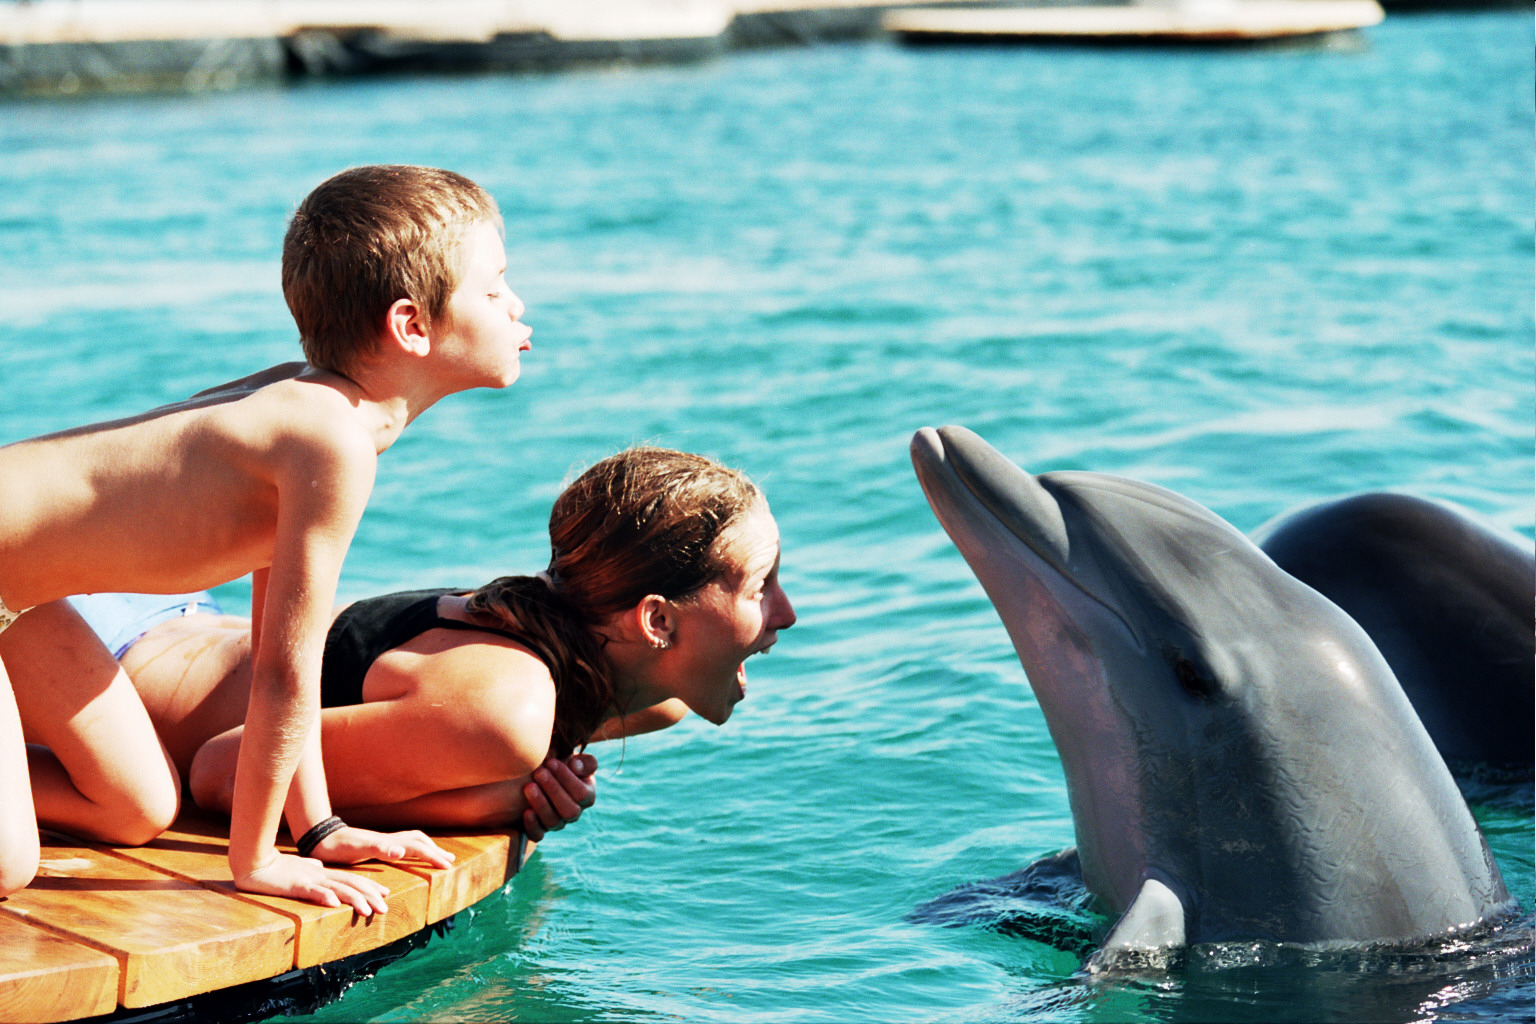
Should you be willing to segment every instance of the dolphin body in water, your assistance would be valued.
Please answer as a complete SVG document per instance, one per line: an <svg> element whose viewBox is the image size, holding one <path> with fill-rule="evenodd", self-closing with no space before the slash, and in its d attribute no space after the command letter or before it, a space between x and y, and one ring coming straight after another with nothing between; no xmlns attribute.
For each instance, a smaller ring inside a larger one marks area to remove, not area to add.
<svg viewBox="0 0 1536 1024"><path fill-rule="evenodd" d="M1529 541L1502 533L1455 506L1398 493L1370 492L1319 503L1282 514L1255 531L1252 538L1279 566L1338 605L1362 626L1385 658L1443 756L1456 769L1486 766L1527 779L1533 770L1533 718L1536 714L1536 674L1532 660L1533 581L1536 577L1536 555Z"/></svg>
<svg viewBox="0 0 1536 1024"><path fill-rule="evenodd" d="M946 426L917 432L910 450L925 496L1002 617L1047 721L1064 770L1083 884L1115 922L1088 968L1104 968L1193 944L1253 940L1331 947L1428 940L1499 923L1517 910L1463 797L1384 659L1358 625L1336 606L1280 569L1235 528L1194 502L1153 485L1088 472L1025 473L968 429Z"/></svg>

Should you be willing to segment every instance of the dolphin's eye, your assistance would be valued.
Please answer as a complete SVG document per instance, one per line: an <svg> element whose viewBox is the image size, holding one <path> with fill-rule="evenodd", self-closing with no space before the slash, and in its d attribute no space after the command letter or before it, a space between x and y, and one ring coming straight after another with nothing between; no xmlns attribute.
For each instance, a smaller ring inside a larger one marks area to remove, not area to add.
<svg viewBox="0 0 1536 1024"><path fill-rule="evenodd" d="M1175 676L1186 693L1198 700L1207 701L1214 697L1216 687L1210 679L1201 674L1192 661L1186 657L1179 656L1174 665Z"/></svg>

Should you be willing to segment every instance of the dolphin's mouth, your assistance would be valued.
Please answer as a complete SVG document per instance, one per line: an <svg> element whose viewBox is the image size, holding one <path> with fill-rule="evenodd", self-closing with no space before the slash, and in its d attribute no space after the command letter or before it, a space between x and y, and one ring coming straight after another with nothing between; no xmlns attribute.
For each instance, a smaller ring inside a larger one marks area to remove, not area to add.
<svg viewBox="0 0 1536 1024"><path fill-rule="evenodd" d="M1138 633L1112 603L1089 588L1072 566L1072 550L1066 522L1057 499L1040 479L1020 469L974 432L958 425L935 428L924 427L917 431L911 443L911 454L921 487L943 526L951 530L945 516L961 505L961 495L983 508L999 526L1018 540L1051 571L1121 622L1132 637Z"/></svg>
<svg viewBox="0 0 1536 1024"><path fill-rule="evenodd" d="M1070 549L1066 528L1057 500L1031 475L1019 469L979 437L964 427L946 426L938 429L924 427L915 434L911 447L921 484L931 503L934 496L929 484L945 472L1041 559L1066 576Z"/></svg>

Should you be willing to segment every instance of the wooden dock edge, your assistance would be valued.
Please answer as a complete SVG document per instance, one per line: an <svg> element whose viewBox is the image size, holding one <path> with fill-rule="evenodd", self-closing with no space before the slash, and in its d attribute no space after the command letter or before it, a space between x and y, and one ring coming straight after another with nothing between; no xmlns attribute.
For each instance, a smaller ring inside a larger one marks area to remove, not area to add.
<svg viewBox="0 0 1536 1024"><path fill-rule="evenodd" d="M0 901L0 1022L51 1024L135 1011L134 1019L230 1019L230 1013L209 1007L270 998L281 987L324 1003L346 985L440 933L456 914L497 891L516 874L534 847L519 832L445 833L435 838L457 856L453 866L364 864L354 870L375 876L389 888L389 913L364 920L350 910L237 892L231 883L224 826L193 811L184 814L168 832L143 848L110 847L43 832L42 865L31 886Z"/></svg>

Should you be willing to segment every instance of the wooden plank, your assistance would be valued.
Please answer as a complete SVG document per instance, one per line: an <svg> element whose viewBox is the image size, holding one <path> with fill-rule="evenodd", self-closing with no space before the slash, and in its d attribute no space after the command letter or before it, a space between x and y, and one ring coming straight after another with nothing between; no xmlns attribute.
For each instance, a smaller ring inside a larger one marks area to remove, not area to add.
<svg viewBox="0 0 1536 1024"><path fill-rule="evenodd" d="M112 1012L116 1008L120 973L118 961L107 953L52 934L14 917L0 915L0 1020L22 1024L70 1020Z"/></svg>
<svg viewBox="0 0 1536 1024"><path fill-rule="evenodd" d="M121 968L116 1000L124 1007L139 1008L245 982L273 977L293 966L295 926L287 917L75 841L44 834L40 872L31 885L0 902L0 915L9 915L112 954Z"/></svg>
<svg viewBox="0 0 1536 1024"><path fill-rule="evenodd" d="M1382 22L1384 15L1378 0L1192 0L1182 3L1133 3L1125 5L919 9L888 12L882 20L885 29L910 41L976 41L1225 42L1259 41L1358 29Z"/></svg>
<svg viewBox="0 0 1536 1024"><path fill-rule="evenodd" d="M455 854L456 860L449 869L439 869L408 867L413 872L426 873L431 887L426 923L436 923L470 906L494 892L514 876L535 844L527 843L524 851L524 838L519 831L484 834L432 834L437 844Z"/></svg>
<svg viewBox="0 0 1536 1024"><path fill-rule="evenodd" d="M173 827L149 845L136 848L112 848L114 855L133 860L230 896L278 912L293 921L297 929L293 966L305 968L376 948L420 930L426 925L430 883L427 876L376 862L344 869L373 878L388 888L388 913L364 918L348 907L329 908L304 901L239 892L234 886L227 858L227 822L193 810L182 813ZM279 844L285 852L296 853L292 844Z"/></svg>
<svg viewBox="0 0 1536 1024"><path fill-rule="evenodd" d="M110 1012L115 1005L140 1008L336 960L381 946L455 914L496 891L514 875L533 848L518 832L448 834L434 837L457 857L450 869L370 864L348 869L374 876L390 888L390 913L365 919L346 909L236 892L228 869L226 823L192 809L155 842L140 848L100 848L44 832L42 865L37 879L25 890L0 901L0 1021L59 1021Z"/></svg>

